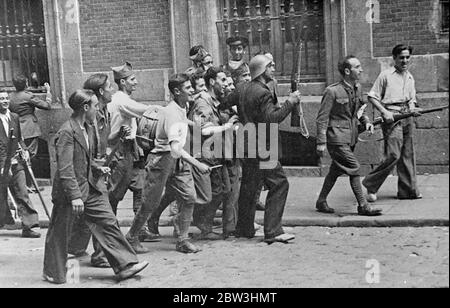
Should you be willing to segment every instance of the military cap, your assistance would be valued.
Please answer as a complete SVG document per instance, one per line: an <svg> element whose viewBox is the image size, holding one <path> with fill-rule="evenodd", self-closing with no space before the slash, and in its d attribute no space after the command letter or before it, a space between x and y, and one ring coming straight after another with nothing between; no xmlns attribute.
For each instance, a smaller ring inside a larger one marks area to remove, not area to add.
<svg viewBox="0 0 450 308"><path fill-rule="evenodd" d="M245 47L247 47L249 45L249 41L247 38L239 36L234 36L236 37L231 37L226 40L226 44L229 46L237 46L242 45Z"/></svg>
<svg viewBox="0 0 450 308"><path fill-rule="evenodd" d="M132 69L132 65L128 62L127 62L122 66L118 67L114 67L112 68L114 76L114 80L116 80L125 79L134 74L134 72Z"/></svg>

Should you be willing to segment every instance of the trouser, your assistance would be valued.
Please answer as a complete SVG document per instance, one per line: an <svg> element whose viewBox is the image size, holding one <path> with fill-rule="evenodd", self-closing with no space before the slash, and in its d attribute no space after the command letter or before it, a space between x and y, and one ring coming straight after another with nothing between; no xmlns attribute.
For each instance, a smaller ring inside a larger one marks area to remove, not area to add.
<svg viewBox="0 0 450 308"><path fill-rule="evenodd" d="M159 206L165 189L166 194L175 194L179 207L179 212L174 218L174 225L176 232L179 236L179 241L188 239L188 231L191 224L196 195L193 178L191 172L190 166L180 159L175 159L169 151L164 153L150 154L147 159L145 184L143 192L142 205L140 209L136 215L130 230L127 236L133 238L137 238L141 230L148 220L153 210Z"/></svg>
<svg viewBox="0 0 450 308"><path fill-rule="evenodd" d="M377 193L387 178L397 166L398 180L398 198L414 198L420 195L417 183L415 154L413 137L414 125L414 118L403 119L399 125L391 124L383 125L383 131L385 140L384 147L384 159L380 165L367 176L363 182L369 193Z"/></svg>
<svg viewBox="0 0 450 308"><path fill-rule="evenodd" d="M83 217L91 232L103 250L109 263L116 274L123 270L129 266L138 263L137 256L121 232L117 219L111 209L106 193L100 193L91 188L88 198L85 203ZM73 211L70 203L60 203L55 205L53 211L45 244L44 269L44 274L52 278L58 283L66 283L68 245L73 221Z"/></svg>
<svg viewBox="0 0 450 308"><path fill-rule="evenodd" d="M241 182L241 164L239 159L234 159L226 164L230 181L230 191L226 194L224 198L222 219L223 229L223 234L228 234L236 231L236 227L238 216L238 204Z"/></svg>
<svg viewBox="0 0 450 308"><path fill-rule="evenodd" d="M261 169L259 159L245 159L243 162L241 187L240 189L238 218L236 230L238 236L252 238L255 234L254 224L256 208L255 195L262 180L269 191L267 196L264 220L264 231L266 239L272 239L284 233L282 226L282 218L286 202L289 189L289 183L280 162L277 162L276 167L272 169Z"/></svg>
<svg viewBox="0 0 450 308"><path fill-rule="evenodd" d="M37 154L38 153L39 137L32 137L34 138L29 138L24 140L26 146L30 155L30 159L33 159Z"/></svg>
<svg viewBox="0 0 450 308"><path fill-rule="evenodd" d="M320 202L325 201L335 184L338 178L344 174L350 176L350 184L354 194L360 206L366 205L366 203L362 189L360 177L360 165L354 154L355 146L345 145L331 145L329 144L327 148L332 160L329 173L326 177L320 194L318 200Z"/></svg>
<svg viewBox="0 0 450 308"><path fill-rule="evenodd" d="M26 184L26 175L25 171L22 166L16 164L11 166L12 176L9 181L9 188L16 203L18 208L18 213L20 218L22 222L22 228L25 230L30 230L39 227L39 219L38 214L30 200Z"/></svg>

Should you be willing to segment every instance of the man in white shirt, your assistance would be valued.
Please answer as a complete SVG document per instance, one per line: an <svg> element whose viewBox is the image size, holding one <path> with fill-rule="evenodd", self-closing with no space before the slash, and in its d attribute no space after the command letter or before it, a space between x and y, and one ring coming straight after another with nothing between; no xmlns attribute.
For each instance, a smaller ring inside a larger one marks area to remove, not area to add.
<svg viewBox="0 0 450 308"><path fill-rule="evenodd" d="M40 234L32 229L39 227L39 217L29 197L26 184L26 177L24 167L17 159L17 153L19 146L23 148L24 159L28 159L29 155L21 134L19 116L9 111L9 97L7 92L0 92L0 126L0 177L1 181L0 190L0 227L6 224L14 224L8 205L7 192L8 186L11 191L13 197L17 204L19 213L22 223L22 237L27 238L39 238ZM12 155L10 168L8 175L4 176L4 170L8 154L8 147ZM8 144L12 141L12 144Z"/></svg>

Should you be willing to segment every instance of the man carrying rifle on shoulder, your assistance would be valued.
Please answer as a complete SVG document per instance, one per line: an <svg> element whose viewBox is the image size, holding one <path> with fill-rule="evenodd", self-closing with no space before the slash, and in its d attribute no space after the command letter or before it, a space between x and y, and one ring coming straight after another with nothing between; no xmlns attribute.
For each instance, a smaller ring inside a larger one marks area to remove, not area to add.
<svg viewBox="0 0 450 308"><path fill-rule="evenodd" d="M17 153L19 150L23 151L23 159L29 159L29 154L22 138L20 127L19 116L9 111L9 97L7 92L0 92L0 150L0 168L0 175L1 181L0 190L0 227L9 224L15 224L9 212L7 193L8 187L10 189L15 202L17 202L18 211L22 222L22 237L27 238L40 238L40 234L32 229L39 228L39 217L29 197L26 182L26 178L24 166L20 163Z"/></svg>
<svg viewBox="0 0 450 308"><path fill-rule="evenodd" d="M393 50L392 54L395 62L395 66L381 73L369 94L369 101L381 112L384 122L382 127L385 140L385 157L382 163L365 178L363 184L367 189L369 202L376 202L379 189L396 166L397 167L398 179L398 199L421 199L422 197L417 186L415 152L413 139L414 125L414 121L413 117L408 118L395 122L394 116L407 112L412 112L415 116L419 116L422 110L416 107L416 94L414 78L408 70L413 48L405 45L397 45Z"/></svg>

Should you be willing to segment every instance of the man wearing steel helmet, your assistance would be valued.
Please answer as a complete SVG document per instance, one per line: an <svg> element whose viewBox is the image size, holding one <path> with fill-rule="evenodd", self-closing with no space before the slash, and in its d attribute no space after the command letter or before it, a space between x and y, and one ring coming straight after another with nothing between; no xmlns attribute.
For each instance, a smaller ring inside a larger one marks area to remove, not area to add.
<svg viewBox="0 0 450 308"><path fill-rule="evenodd" d="M236 228L236 235L242 237L253 238L255 234L254 223L256 207L255 197L259 184L262 180L269 189L264 218L264 227L265 241L269 243L278 242L286 243L294 239L294 235L284 233L281 223L289 188L289 184L280 162L271 158L271 168L263 167L268 161L262 157L258 147L256 158L246 157L243 161L243 168L242 183L240 191L238 220ZM249 66L252 80L240 95L240 115L244 125L251 123L257 127L257 144L265 144L267 150L271 146L270 137L270 124L278 124L285 120L300 102L300 92L292 93L284 105L280 105L267 85L273 78L275 70L273 61L265 55L258 55L252 59ZM266 128L266 134L259 129L265 124ZM280 140L278 140L278 150L281 149ZM259 138L265 138L262 142Z"/></svg>

